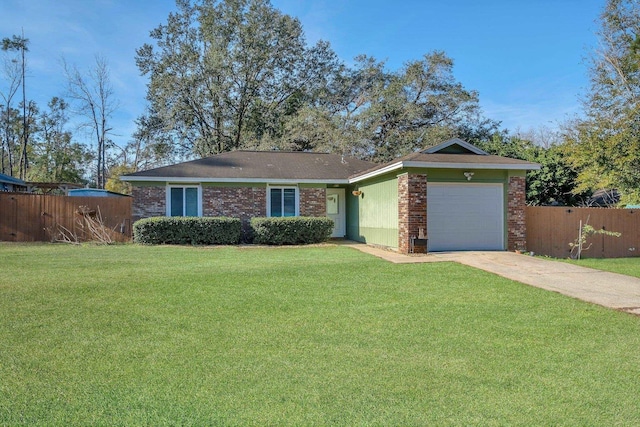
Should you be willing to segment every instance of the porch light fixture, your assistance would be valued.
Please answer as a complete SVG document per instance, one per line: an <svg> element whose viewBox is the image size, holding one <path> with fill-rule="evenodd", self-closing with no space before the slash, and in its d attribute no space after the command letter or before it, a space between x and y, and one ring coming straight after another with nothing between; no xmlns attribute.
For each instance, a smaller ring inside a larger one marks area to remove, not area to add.
<svg viewBox="0 0 640 427"><path fill-rule="evenodd" d="M358 189L358 187L357 185L353 191L352 190L352 195L356 197L359 197L362 193L363 192Z"/></svg>
<svg viewBox="0 0 640 427"><path fill-rule="evenodd" d="M466 171L468 172L464 172L464 175L468 181L472 181L471 180L474 175L474 172L472 172Z"/></svg>

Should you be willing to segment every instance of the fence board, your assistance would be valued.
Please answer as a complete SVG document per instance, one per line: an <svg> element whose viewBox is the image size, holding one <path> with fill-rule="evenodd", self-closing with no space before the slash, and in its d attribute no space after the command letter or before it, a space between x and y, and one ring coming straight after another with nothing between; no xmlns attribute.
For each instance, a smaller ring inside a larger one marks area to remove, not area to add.
<svg viewBox="0 0 640 427"><path fill-rule="evenodd" d="M93 211L100 213L104 225L113 230L110 234L114 240L120 242L129 241L131 237L131 213L132 199L128 197L109 198L101 197L75 197L17 193L0 193L0 241L30 242L35 241L50 241L54 239L59 226L63 227L75 234L81 234L82 228L78 226L84 216L79 211Z"/></svg>
<svg viewBox="0 0 640 427"><path fill-rule="evenodd" d="M628 209L557 207L550 207L528 206L526 210L527 238L527 249L538 254L561 258L568 258L571 254L569 243L575 242L578 237L580 221L587 223L597 230L603 229L609 231L622 233L621 237L616 237L604 235L594 235L587 240L587 246L591 245L588 249L582 252L582 257L601 258L633 257L640 256L640 210Z"/></svg>

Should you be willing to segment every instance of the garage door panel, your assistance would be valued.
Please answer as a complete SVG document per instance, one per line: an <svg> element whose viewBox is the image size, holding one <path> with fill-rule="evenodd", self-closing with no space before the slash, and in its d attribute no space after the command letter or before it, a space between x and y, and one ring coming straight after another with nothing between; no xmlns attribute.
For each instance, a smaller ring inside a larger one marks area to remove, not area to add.
<svg viewBox="0 0 640 427"><path fill-rule="evenodd" d="M502 184L474 184L428 184L427 205L427 212L429 247L430 251L476 250L504 250L504 212L503 189Z"/></svg>

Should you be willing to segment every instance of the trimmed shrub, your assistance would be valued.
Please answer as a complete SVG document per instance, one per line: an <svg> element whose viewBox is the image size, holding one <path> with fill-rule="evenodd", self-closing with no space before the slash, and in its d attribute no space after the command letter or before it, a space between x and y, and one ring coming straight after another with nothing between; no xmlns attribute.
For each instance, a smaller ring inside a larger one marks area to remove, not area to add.
<svg viewBox="0 0 640 427"><path fill-rule="evenodd" d="M217 245L238 244L241 236L241 219L224 217L151 217L136 221L133 225L133 239L135 243L148 244L180 244L203 245Z"/></svg>
<svg viewBox="0 0 640 427"><path fill-rule="evenodd" d="M251 219L251 225L254 235L254 243L258 244L275 245L283 245L306 244L318 243L326 241L330 236L333 230L334 222L332 219L325 217L271 217L269 218L255 218Z"/></svg>

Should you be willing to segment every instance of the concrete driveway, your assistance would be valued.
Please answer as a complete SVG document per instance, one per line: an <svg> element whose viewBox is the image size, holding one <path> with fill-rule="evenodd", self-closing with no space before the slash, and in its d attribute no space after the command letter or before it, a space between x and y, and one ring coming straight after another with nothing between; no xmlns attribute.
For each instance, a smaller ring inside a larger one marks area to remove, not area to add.
<svg viewBox="0 0 640 427"><path fill-rule="evenodd" d="M635 314L640 315L640 279L633 277L582 267L567 263L508 252L487 252L481 251L438 253L423 255L404 255L387 250L356 243L348 243L349 246L395 263L415 263L448 261L456 262L493 273L522 283L556 292L585 301Z"/></svg>

